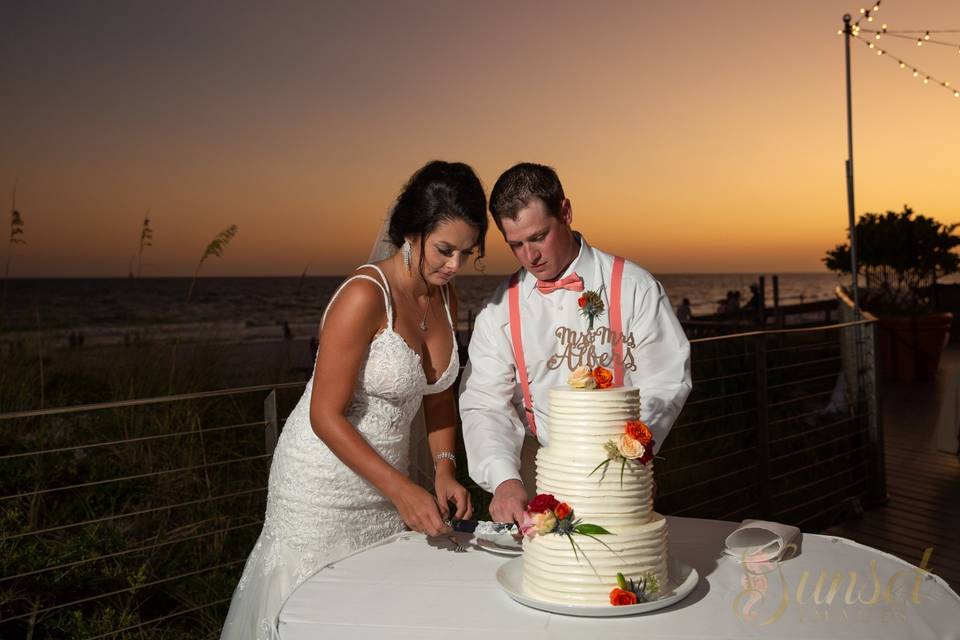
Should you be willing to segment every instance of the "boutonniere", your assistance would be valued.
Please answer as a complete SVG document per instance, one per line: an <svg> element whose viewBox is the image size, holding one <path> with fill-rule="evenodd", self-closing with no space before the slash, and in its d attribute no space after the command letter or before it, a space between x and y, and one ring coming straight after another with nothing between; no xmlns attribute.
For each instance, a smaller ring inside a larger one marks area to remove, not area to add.
<svg viewBox="0 0 960 640"><path fill-rule="evenodd" d="M589 324L587 329L593 331L594 320L605 311L605 306L601 296L604 287L602 286L598 291L589 290L585 291L578 299L578 303L581 315L588 318Z"/></svg>

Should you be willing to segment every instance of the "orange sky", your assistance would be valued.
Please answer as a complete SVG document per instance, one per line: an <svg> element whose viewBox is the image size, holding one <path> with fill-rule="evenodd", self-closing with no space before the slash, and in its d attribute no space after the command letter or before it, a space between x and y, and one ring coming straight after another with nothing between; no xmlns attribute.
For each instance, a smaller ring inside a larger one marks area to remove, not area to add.
<svg viewBox="0 0 960 640"><path fill-rule="evenodd" d="M202 275L298 275L307 264L312 275L341 273L364 260L388 205L410 173L432 157L469 162L489 189L501 171L519 160L556 166L574 206L575 225L594 245L636 260L654 272L778 272L822 270L821 256L844 238L847 218L843 170L846 148L841 17L862 5L826 0L792 3L747 2L445 3L418 0L401 2L260 3L26 3L5 9L0 32L0 78L3 84L0 184L7 200L15 179L28 244L14 249L13 276L124 276L136 251L143 214L150 208L155 241L145 254L144 276L190 275L207 242L231 223L240 231L221 259L207 262ZM905 203L944 222L960 222L957 151L960 147L960 100L853 41L855 155L857 212L898 209ZM960 4L952 0L921 2L886 0L876 18L893 29L960 29ZM884 38L881 45L936 77L960 86L960 49ZM488 238L488 273L504 272L514 265L494 227ZM939 39L960 43L960 33L945 33Z"/></svg>

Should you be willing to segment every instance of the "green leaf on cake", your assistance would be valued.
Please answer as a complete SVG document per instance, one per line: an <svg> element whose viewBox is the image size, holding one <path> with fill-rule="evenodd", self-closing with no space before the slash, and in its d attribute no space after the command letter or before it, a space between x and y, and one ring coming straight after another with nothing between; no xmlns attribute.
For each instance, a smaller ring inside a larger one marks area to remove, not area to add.
<svg viewBox="0 0 960 640"><path fill-rule="evenodd" d="M606 459L596 466L588 475L588 477L591 476L602 467L606 467L611 461L610 459Z"/></svg>
<svg viewBox="0 0 960 640"><path fill-rule="evenodd" d="M585 535L613 535L609 531L598 525L592 524L580 524L574 527L574 532Z"/></svg>

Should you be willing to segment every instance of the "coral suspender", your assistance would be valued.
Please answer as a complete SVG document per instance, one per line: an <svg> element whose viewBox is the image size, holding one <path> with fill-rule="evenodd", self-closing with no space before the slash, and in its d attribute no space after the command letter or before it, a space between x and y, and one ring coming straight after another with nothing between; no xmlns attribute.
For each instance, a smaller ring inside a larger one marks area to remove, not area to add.
<svg viewBox="0 0 960 640"><path fill-rule="evenodd" d="M621 290L624 258L615 255L612 268L610 296L610 309L609 313L614 373L613 386L622 386L624 381L624 369L622 337Z"/></svg>
<svg viewBox="0 0 960 640"><path fill-rule="evenodd" d="M536 436L537 432L532 399L522 343L519 291L519 280L520 270L511 275L508 287L508 302L510 331L517 372L517 378L522 390L524 408L532 435ZM609 314L614 372L614 386L622 386L624 373L622 349L622 335L621 292L624 260L621 256L614 257L611 279Z"/></svg>
<svg viewBox="0 0 960 640"><path fill-rule="evenodd" d="M508 291L509 321L518 380L522 389L524 408L527 416L528 426L535 437L537 433L529 382L522 343L519 296L519 278L520 270L511 275Z"/></svg>

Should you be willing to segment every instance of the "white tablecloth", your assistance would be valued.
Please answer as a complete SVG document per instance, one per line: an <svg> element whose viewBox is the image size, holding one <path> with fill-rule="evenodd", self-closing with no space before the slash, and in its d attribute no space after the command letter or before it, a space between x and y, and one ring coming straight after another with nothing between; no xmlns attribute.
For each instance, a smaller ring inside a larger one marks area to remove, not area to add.
<svg viewBox="0 0 960 640"><path fill-rule="evenodd" d="M419 534L402 534L323 569L298 588L285 603L278 620L282 640L315 640L321 638L460 639L629 639L822 638L895 638L960 640L960 598L938 577L923 573L898 558L841 538L804 533L800 556L783 561L768 576L764 597L745 614L745 570L738 560L721 554L725 537L736 527L735 523L685 518L668 518L670 554L698 570L701 582L688 597L667 609L625 618L579 618L546 613L515 603L500 587L495 576L497 568L508 559L471 546L467 553L456 554L446 539L428 539ZM874 596L874 572L881 586L877 604L863 604ZM835 571L840 579L835 595L826 603ZM853 572L858 577L848 605L846 600ZM822 570L826 573L817 599L814 592ZM918 601L914 603L913 590L918 584Z"/></svg>

